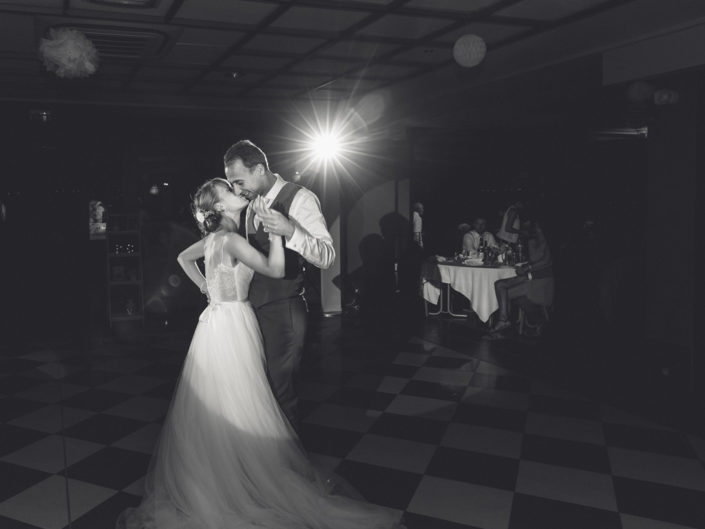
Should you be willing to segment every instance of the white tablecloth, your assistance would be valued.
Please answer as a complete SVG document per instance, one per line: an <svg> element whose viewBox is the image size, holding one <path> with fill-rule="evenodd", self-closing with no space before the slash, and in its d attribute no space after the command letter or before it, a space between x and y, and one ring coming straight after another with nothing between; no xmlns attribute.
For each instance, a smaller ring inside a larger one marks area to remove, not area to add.
<svg viewBox="0 0 705 529"><path fill-rule="evenodd" d="M440 290L439 278L441 283L447 283L455 290L470 300L472 308L483 322L487 321L493 312L499 308L494 287L495 281L516 276L515 268L511 267L490 268L428 263L424 265L422 281L423 296L426 301L435 304L439 302ZM437 272L432 269L435 265Z"/></svg>

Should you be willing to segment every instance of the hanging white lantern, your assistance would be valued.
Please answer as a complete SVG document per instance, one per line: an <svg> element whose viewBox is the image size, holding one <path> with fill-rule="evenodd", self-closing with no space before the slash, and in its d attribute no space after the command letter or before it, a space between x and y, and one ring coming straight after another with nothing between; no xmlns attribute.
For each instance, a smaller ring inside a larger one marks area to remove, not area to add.
<svg viewBox="0 0 705 529"><path fill-rule="evenodd" d="M473 67L479 64L485 57L487 49L485 41L480 36L469 34L458 38L453 48L453 55L456 62L460 65L467 68Z"/></svg>
<svg viewBox="0 0 705 529"><path fill-rule="evenodd" d="M47 70L62 78L81 78L91 76L97 69L99 57L98 51L92 42L83 33L71 28L62 27L57 29L50 29L48 37L41 39L39 49L40 55Z"/></svg>

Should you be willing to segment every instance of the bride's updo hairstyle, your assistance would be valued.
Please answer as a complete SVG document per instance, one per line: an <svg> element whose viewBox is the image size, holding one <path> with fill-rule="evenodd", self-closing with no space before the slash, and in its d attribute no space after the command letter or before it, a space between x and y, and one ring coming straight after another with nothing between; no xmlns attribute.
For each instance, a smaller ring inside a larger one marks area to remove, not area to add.
<svg viewBox="0 0 705 529"><path fill-rule="evenodd" d="M220 228L223 216L221 212L215 210L215 205L219 202L220 198L219 192L232 190L232 185L226 180L222 178L214 178L201 185L195 193L192 202L192 211L202 235L206 235L215 231Z"/></svg>

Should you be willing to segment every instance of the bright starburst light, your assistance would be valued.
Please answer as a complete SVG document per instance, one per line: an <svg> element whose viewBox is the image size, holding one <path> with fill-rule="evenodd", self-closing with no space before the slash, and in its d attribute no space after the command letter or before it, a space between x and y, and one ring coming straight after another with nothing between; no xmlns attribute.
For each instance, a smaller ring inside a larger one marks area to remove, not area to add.
<svg viewBox="0 0 705 529"><path fill-rule="evenodd" d="M367 121L363 119L357 110L346 105L335 109L328 105L317 106L312 104L306 116L299 111L299 123L288 122L295 131L290 140L291 149L287 151L299 160L299 169L301 173L315 173L325 177L330 175L338 178L360 172L365 159L371 156L374 133L369 129Z"/></svg>
<svg viewBox="0 0 705 529"><path fill-rule="evenodd" d="M337 157L341 150L341 145L337 136L333 133L325 132L321 132L313 138L311 146L312 150L316 153L318 157L324 160L332 160Z"/></svg>

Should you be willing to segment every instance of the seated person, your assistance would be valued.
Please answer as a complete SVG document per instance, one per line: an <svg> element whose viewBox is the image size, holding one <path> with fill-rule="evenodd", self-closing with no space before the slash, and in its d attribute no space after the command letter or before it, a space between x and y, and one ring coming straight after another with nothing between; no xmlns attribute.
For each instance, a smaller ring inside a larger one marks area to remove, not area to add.
<svg viewBox="0 0 705 529"><path fill-rule="evenodd" d="M522 266L516 269L517 277L495 281L495 290L499 306L499 318L491 330L492 334L502 331L512 326L509 317L511 301L524 297L529 302L539 305L550 306L553 301L553 291L554 287L551 252L540 224L534 217L526 220L522 225L522 232L526 234L528 241L528 262Z"/></svg>
<svg viewBox="0 0 705 529"><path fill-rule="evenodd" d="M468 223L463 222L457 226L457 232L458 234L454 246L455 249L462 253L464 252L463 243L464 237L473 227Z"/></svg>
<svg viewBox="0 0 705 529"><path fill-rule="evenodd" d="M482 218L476 218L473 222L473 229L467 232L463 237L463 253L470 256L476 256L479 250L481 240L484 240L489 247L497 248L497 243L493 235L486 228L486 219Z"/></svg>
<svg viewBox="0 0 705 529"><path fill-rule="evenodd" d="M424 246L423 241L423 220L424 208L423 203L417 202L412 205L412 238L413 242L421 248L425 247Z"/></svg>

